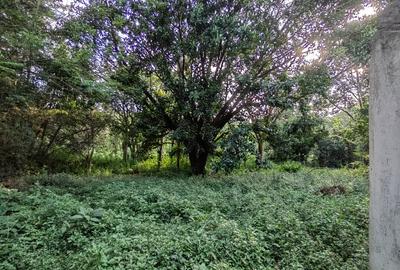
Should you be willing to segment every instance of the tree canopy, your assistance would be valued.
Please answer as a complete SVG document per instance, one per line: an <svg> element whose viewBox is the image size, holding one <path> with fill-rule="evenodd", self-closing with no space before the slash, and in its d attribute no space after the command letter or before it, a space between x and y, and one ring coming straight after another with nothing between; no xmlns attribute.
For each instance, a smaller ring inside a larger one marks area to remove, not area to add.
<svg viewBox="0 0 400 270"><path fill-rule="evenodd" d="M4 128L1 135L5 146L16 131L22 141L16 144L24 147L25 159L39 161L44 164L49 156L61 151L80 152L90 164L96 138L107 128L121 138L125 160L137 157L160 144L160 140L168 134L173 142L184 145L193 174L204 174L208 157L214 152L227 124L238 121L249 121L258 143L259 164L264 160L263 148L274 122L287 110L297 111L304 116L330 106L352 115L349 109L356 103L363 107L368 90L365 70L369 53L367 44L374 32L375 23L372 19L366 24L349 23L356 13L371 2L358 0L319 1L211 0L172 0L166 1L112 0L74 1L68 5L63 1L20 1L1 3L0 24L1 35L0 74L1 84L0 93ZM316 50L327 52L317 63L312 63L306 58Z"/></svg>

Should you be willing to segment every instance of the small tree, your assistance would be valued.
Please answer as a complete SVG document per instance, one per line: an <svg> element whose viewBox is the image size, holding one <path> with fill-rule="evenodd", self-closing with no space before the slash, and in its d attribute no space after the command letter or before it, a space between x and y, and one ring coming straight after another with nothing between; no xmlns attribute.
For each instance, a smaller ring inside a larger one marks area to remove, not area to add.
<svg viewBox="0 0 400 270"><path fill-rule="evenodd" d="M254 152L254 144L253 140L251 136L251 128L247 125L241 124L233 127L227 136L221 140L220 146L222 150L222 153L219 160L214 164L214 171L222 170L228 173L230 173L235 169L239 167L242 163L246 161L248 155Z"/></svg>
<svg viewBox="0 0 400 270"><path fill-rule="evenodd" d="M268 90L269 99L266 101L260 100L259 106L247 111L245 116L250 120L253 132L255 136L257 144L257 152L256 165L262 167L265 162L264 150L265 144L269 139L274 140L274 139L283 140L293 134L287 134L282 138L274 138L274 132L277 127L276 123L282 116L288 110L301 112L303 116L303 120L307 118L311 110L318 110L324 102L331 82L326 66L310 66L303 70L300 75L295 77L281 76L275 81L269 83Z"/></svg>

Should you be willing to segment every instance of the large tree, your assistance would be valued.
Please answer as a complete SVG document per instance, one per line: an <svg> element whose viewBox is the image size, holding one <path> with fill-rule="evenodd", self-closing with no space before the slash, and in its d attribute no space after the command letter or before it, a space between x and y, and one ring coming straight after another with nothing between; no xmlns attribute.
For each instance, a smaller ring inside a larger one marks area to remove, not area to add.
<svg viewBox="0 0 400 270"><path fill-rule="evenodd" d="M173 132L176 139L184 144L188 152L193 174L204 174L208 156L214 149L214 141L221 129L233 118L244 110L258 106L260 98L267 102L270 97L266 85L275 80L283 73L288 72L293 76L303 63L304 56L320 36L341 24L343 18L354 12L359 1L351 0L326 1L304 0L300 1L232 0L177 0L163 1L157 0L145 1L127 0L123 1L97 0L88 5L82 3L75 6L76 19L69 23L72 28L79 26L83 33L70 39L70 44L76 46L80 44L94 44L96 55L93 59L97 64L97 69L104 79L117 81L126 88L131 87L138 102L154 114L158 120L163 122L165 127ZM153 87L146 78L156 76L161 87Z"/></svg>

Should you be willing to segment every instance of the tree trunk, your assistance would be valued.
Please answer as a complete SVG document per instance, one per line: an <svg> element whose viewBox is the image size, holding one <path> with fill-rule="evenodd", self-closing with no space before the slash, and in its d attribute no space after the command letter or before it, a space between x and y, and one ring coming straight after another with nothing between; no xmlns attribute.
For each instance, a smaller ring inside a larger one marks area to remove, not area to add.
<svg viewBox="0 0 400 270"><path fill-rule="evenodd" d="M130 142L129 146L130 154L130 161L135 162L136 158L136 145L134 143Z"/></svg>
<svg viewBox="0 0 400 270"><path fill-rule="evenodd" d="M180 164L181 150L181 146L179 142L177 144L176 159L176 164L178 171L180 168Z"/></svg>
<svg viewBox="0 0 400 270"><path fill-rule="evenodd" d="M193 175L205 175L205 167L207 162L208 156L209 153L203 149L200 149L200 147L195 147L195 149L191 150L189 153L189 158L191 166L191 170Z"/></svg>
<svg viewBox="0 0 400 270"><path fill-rule="evenodd" d="M160 141L160 143L158 151L157 167L157 170L160 170L162 161L163 144L163 138L161 138Z"/></svg>
<svg viewBox="0 0 400 270"><path fill-rule="evenodd" d="M90 174L92 170L92 162L95 148L93 146L89 151L87 156L86 157L86 170L87 174Z"/></svg>
<svg viewBox="0 0 400 270"><path fill-rule="evenodd" d="M264 164L264 140L261 138L257 138L257 154L256 163L257 167L262 167Z"/></svg>
<svg viewBox="0 0 400 270"><path fill-rule="evenodd" d="M128 145L126 140L123 140L122 145L123 157L123 161L126 162L128 161Z"/></svg>
<svg viewBox="0 0 400 270"><path fill-rule="evenodd" d="M171 140L170 153L170 167L172 167L173 163L173 157L174 159L173 153L175 141L173 140Z"/></svg>

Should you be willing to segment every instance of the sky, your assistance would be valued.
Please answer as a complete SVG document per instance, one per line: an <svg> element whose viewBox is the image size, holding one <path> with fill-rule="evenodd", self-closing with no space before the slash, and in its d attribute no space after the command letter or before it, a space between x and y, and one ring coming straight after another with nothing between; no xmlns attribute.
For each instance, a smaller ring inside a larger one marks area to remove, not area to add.
<svg viewBox="0 0 400 270"><path fill-rule="evenodd" d="M376 12L374 8L370 6L368 7L367 7L362 10L361 11L359 15L361 17L374 15Z"/></svg>
<svg viewBox="0 0 400 270"><path fill-rule="evenodd" d="M360 19L364 17L372 16L376 14L376 10L372 6L368 6L361 10L354 20ZM305 56L306 61L311 62L315 61L313 60L318 60L320 56L320 52L318 50L314 50L314 51L308 53L306 57Z"/></svg>

